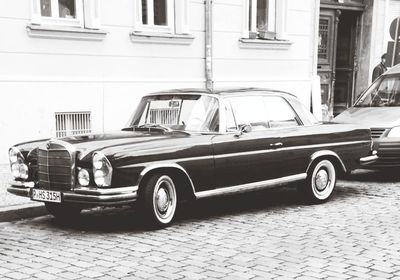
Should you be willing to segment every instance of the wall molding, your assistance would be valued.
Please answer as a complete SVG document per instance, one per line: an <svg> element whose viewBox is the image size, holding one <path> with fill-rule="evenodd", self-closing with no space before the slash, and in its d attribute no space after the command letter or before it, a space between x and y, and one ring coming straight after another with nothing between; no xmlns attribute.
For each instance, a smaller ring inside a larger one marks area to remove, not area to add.
<svg viewBox="0 0 400 280"><path fill-rule="evenodd" d="M99 41L104 40L108 32L101 30L88 29L73 27L50 26L30 24L26 28L27 32L30 37L36 38L59 39L80 40Z"/></svg>

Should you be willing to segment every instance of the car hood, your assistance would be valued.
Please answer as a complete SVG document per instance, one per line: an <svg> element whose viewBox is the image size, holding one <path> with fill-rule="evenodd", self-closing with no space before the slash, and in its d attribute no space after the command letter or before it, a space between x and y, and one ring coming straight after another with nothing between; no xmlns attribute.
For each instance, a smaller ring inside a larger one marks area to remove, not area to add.
<svg viewBox="0 0 400 280"><path fill-rule="evenodd" d="M132 145L139 146L145 145L147 147L158 146L162 142L168 139L173 139L185 137L188 137L189 133L177 132L170 132L166 133L158 132L124 131L96 134L91 134L66 137L59 139L71 144L76 148L79 153L79 159L83 159L89 155L96 151L101 151L106 155L112 155L117 151L123 150L123 147Z"/></svg>
<svg viewBox="0 0 400 280"><path fill-rule="evenodd" d="M400 107L352 107L341 113L341 114L334 118L333 122L343 123L347 123L360 124L365 125L371 128L388 128L400 125Z"/></svg>
<svg viewBox="0 0 400 280"><path fill-rule="evenodd" d="M164 132L148 131L115 131L117 132L102 133L81 135L59 138L57 139L68 143L74 146L78 153L79 160L85 161L90 159L91 154L96 151L102 151L107 156L115 156L115 154L120 153L129 148L139 152L146 150L151 150L158 147L168 146L171 142L182 141L187 137L194 135L186 132L180 132L178 131L162 133ZM34 156L36 153L37 148L43 145L51 139L44 139L34 141L26 142L15 145L22 153L25 157ZM169 139L174 139L177 141L172 141Z"/></svg>

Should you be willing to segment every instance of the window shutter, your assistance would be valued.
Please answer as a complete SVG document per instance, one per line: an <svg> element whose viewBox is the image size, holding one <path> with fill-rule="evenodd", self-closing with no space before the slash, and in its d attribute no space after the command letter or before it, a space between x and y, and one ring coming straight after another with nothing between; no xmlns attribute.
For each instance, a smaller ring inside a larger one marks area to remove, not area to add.
<svg viewBox="0 0 400 280"><path fill-rule="evenodd" d="M85 28L92 29L100 29L101 25L100 16L100 1L98 0L84 0L84 24Z"/></svg>
<svg viewBox="0 0 400 280"><path fill-rule="evenodd" d="M34 24L39 24L41 23L40 4L40 0L31 0L31 23Z"/></svg>
<svg viewBox="0 0 400 280"><path fill-rule="evenodd" d="M185 0L175 0L175 22L176 26L175 26L177 35L178 34L189 34L190 31L188 19L189 18L188 13L189 15L189 1Z"/></svg>

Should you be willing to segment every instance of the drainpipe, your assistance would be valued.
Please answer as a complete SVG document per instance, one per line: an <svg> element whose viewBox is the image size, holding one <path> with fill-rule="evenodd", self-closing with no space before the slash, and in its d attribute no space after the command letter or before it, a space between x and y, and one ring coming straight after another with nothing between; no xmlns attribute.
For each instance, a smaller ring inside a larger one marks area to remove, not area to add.
<svg viewBox="0 0 400 280"><path fill-rule="evenodd" d="M213 83L214 85L213 77L213 73L212 46L212 0L206 0L205 3L205 66L206 86L207 90L212 91L213 91Z"/></svg>

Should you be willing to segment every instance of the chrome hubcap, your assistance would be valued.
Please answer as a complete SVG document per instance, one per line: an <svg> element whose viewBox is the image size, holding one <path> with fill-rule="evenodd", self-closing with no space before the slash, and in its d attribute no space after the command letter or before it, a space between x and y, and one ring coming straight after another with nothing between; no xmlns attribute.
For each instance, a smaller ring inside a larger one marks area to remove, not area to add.
<svg viewBox="0 0 400 280"><path fill-rule="evenodd" d="M326 170L322 169L321 170L320 169L316 175L315 180L316 188L320 191L324 190L327 186L329 178L329 176Z"/></svg>
<svg viewBox="0 0 400 280"><path fill-rule="evenodd" d="M167 224L172 220L175 213L177 201L177 196L175 186L173 181L168 175L163 175L157 181L154 189L153 198L153 202L154 212L158 220L162 223Z"/></svg>
<svg viewBox="0 0 400 280"><path fill-rule="evenodd" d="M320 200L324 200L328 198L331 194L335 186L336 180L336 173L334 165L328 160L321 160L315 167L312 174L311 185L312 191L316 198Z"/></svg>
<svg viewBox="0 0 400 280"><path fill-rule="evenodd" d="M158 210L161 212L165 212L168 209L170 201L170 198L165 188L160 188L157 193L156 199L157 203Z"/></svg>

